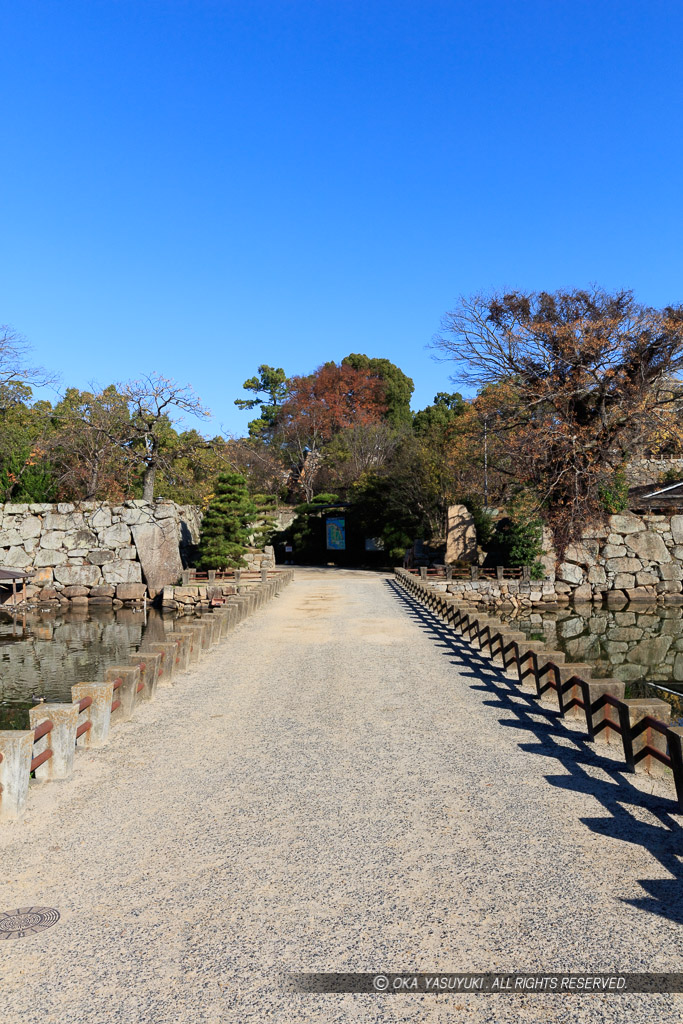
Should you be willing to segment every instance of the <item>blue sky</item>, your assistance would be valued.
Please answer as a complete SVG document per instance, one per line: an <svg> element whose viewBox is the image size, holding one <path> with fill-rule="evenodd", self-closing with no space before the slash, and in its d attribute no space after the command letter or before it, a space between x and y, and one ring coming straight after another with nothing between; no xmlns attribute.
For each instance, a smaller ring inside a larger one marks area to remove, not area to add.
<svg viewBox="0 0 683 1024"><path fill-rule="evenodd" d="M526 0L486 2L378 0L23 0L0 7L0 137L2 144L0 317L29 339L37 361L61 371L63 385L105 384L155 370L192 385L214 414L213 427L241 432L249 417L232 403L262 361L298 374L353 351L391 358L416 380L415 409L446 388L453 365L434 363L425 347L460 294L509 288L546 289L597 282L608 288L633 287L640 301L655 305L681 301L683 172L682 91L683 4L676 2Z"/></svg>

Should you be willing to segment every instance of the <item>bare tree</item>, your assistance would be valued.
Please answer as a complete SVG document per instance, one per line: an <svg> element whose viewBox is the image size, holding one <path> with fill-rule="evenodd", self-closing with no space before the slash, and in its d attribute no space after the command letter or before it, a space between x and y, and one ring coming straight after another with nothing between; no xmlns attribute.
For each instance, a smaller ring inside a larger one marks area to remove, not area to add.
<svg viewBox="0 0 683 1024"><path fill-rule="evenodd" d="M40 387L53 382L57 375L41 367L31 366L28 358L30 347L24 338L8 325L0 325L0 388L10 387L14 385L20 385Z"/></svg>
<svg viewBox="0 0 683 1024"><path fill-rule="evenodd" d="M521 483L532 485L553 526L560 547L602 511L600 495L624 460L648 443L654 431L681 432L671 411L678 408L681 388L674 381L683 364L683 307L651 308L638 304L629 290L609 294L595 287L585 290L480 296L461 300L457 308L443 318L443 333L433 344L443 358L457 360L461 367L452 379L478 385L482 391L477 401L484 408L495 408L498 438L504 438L501 451Z"/></svg>
<svg viewBox="0 0 683 1024"><path fill-rule="evenodd" d="M200 449L207 448L211 443L192 430L179 437L173 429L171 417L173 413L188 414L195 417L207 417L211 414L202 406L201 401L189 385L182 385L159 374L151 374L134 381L119 385L118 389L128 402L131 414L130 424L131 437L127 450L132 461L143 468L143 499L151 502L154 498L155 479L159 470L170 470L174 460L192 455Z"/></svg>

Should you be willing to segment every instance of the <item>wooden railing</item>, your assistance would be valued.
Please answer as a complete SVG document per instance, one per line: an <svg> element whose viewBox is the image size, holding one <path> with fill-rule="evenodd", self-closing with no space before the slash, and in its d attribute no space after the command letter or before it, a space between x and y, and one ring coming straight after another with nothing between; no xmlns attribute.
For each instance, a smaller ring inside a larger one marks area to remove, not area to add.
<svg viewBox="0 0 683 1024"><path fill-rule="evenodd" d="M459 600L431 586L429 582L404 569L396 569L397 580L412 596L437 614L454 630L507 671L514 671L520 684L531 678L539 699L551 691L555 694L560 715L582 712L585 717L588 738L593 741L599 736L609 739L612 733L619 737L624 760L632 770L642 763L650 770L654 760L671 770L679 805L683 812L683 727L670 724L671 708L667 702L656 698L624 699L625 683L617 679L592 679L590 665L565 663L562 652L548 651L542 642L529 641L496 618L480 611L474 611Z"/></svg>

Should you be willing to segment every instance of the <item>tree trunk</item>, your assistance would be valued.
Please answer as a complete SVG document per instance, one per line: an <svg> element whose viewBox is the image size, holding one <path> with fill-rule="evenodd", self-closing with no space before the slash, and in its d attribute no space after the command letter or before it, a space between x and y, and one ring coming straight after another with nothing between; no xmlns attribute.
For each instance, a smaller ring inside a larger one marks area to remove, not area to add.
<svg viewBox="0 0 683 1024"><path fill-rule="evenodd" d="M157 467L155 464L148 464L145 469L143 479L143 500L151 503L154 499L155 477L156 477Z"/></svg>
<svg viewBox="0 0 683 1024"><path fill-rule="evenodd" d="M85 500L91 500L95 499L99 482L99 463L96 461L91 471L89 485L88 484Z"/></svg>

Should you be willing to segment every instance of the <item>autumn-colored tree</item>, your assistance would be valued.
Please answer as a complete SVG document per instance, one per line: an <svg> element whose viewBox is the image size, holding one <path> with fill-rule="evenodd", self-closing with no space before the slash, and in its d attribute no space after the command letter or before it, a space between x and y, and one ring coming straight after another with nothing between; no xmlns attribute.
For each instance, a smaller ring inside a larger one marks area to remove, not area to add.
<svg viewBox="0 0 683 1024"><path fill-rule="evenodd" d="M444 317L443 333L434 344L444 357L456 359L463 368L452 378L485 388L503 388L508 400L495 408L495 434L501 446L501 459L522 484L530 485L536 494L537 510L544 507L560 548L586 524L602 515L601 491L628 456L645 446L655 427L672 422L669 412L680 400L673 378L683 365L683 306L657 310L638 304L630 291L606 292L596 287L584 290L480 296L462 300L457 308Z"/></svg>
<svg viewBox="0 0 683 1024"><path fill-rule="evenodd" d="M274 431L274 437L299 475L298 479L307 501L311 500L314 492L315 478L321 464L324 446L338 433L356 426L365 426L380 421L386 409L385 391L381 380L370 370L358 370L348 366L326 363L310 375L293 377L289 380L287 398L279 410Z"/></svg>
<svg viewBox="0 0 683 1024"><path fill-rule="evenodd" d="M414 382L395 364L388 359L377 357L369 357L365 354L353 353L343 358L341 362L341 366L349 366L355 369L367 371L380 379L384 387L385 397L385 409L382 417L393 427L397 428L410 425L412 418L410 406L411 399L414 389Z"/></svg>

